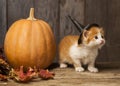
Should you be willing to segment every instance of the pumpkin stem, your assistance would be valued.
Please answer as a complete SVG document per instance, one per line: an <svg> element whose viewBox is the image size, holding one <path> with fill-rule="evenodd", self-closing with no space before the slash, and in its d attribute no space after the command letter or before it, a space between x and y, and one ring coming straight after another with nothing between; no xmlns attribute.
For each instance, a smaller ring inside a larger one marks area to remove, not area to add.
<svg viewBox="0 0 120 86"><path fill-rule="evenodd" d="M30 11L29 18L28 16L27 20L37 20L34 16L34 8L31 8Z"/></svg>

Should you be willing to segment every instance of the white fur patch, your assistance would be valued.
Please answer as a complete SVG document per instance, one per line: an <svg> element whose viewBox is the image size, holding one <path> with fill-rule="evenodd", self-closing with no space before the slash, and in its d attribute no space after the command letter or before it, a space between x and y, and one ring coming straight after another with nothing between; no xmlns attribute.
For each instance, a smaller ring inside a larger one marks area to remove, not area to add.
<svg viewBox="0 0 120 86"><path fill-rule="evenodd" d="M94 67L88 67L88 69L90 72L94 72L94 73L98 72L98 69Z"/></svg>
<svg viewBox="0 0 120 86"><path fill-rule="evenodd" d="M79 46L78 46L76 42L74 45L70 47L70 49L69 54L71 58L75 61L74 59L76 59L80 60L80 62L84 63L82 64L87 64L93 59L95 59L98 53L98 49L94 48L90 48L83 46L85 45Z"/></svg>
<svg viewBox="0 0 120 86"><path fill-rule="evenodd" d="M84 70L84 68L82 67L76 67L75 70L77 72L83 72Z"/></svg>
<svg viewBox="0 0 120 86"><path fill-rule="evenodd" d="M60 63L60 68L66 68L67 66L68 65L64 63Z"/></svg>

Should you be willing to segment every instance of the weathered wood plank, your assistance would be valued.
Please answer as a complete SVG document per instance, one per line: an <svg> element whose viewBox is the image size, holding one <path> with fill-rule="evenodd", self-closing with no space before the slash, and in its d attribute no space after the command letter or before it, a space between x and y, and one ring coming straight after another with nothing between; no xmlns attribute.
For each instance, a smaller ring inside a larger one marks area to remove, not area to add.
<svg viewBox="0 0 120 86"><path fill-rule="evenodd" d="M52 71L56 73L56 74L53 80L46 80L36 79L29 83L24 84L22 83L17 83L11 80L11 81L4 83L0 83L0 86L26 86L26 85L29 86L38 86L36 85L45 86L119 86L120 82L120 67L118 68L114 68L114 67L112 68L106 68L102 69L102 71L98 73L91 73L87 71L83 72L79 73L81 72L74 72L76 71L72 68L67 68L63 69L57 68L53 69Z"/></svg>
<svg viewBox="0 0 120 86"><path fill-rule="evenodd" d="M59 11L59 0L42 0L36 1L34 0L34 4L36 15L35 13L36 17L39 17L37 18L41 19L45 21L49 24L50 24L50 25L52 28L55 35L57 42L59 38L59 32L58 34L59 30L59 13L58 15Z"/></svg>
<svg viewBox="0 0 120 86"><path fill-rule="evenodd" d="M8 23L8 28L13 22L22 18L27 18L29 15L29 11L32 6L33 8L33 0L7 0L8 5L7 3L8 7L7 9L8 13L7 11Z"/></svg>
<svg viewBox="0 0 120 86"><path fill-rule="evenodd" d="M69 15L70 15L79 21L83 24L84 22L84 0L60 0L60 38L62 38L67 35L71 35L74 34L79 35L79 33L76 28L67 17Z"/></svg>
<svg viewBox="0 0 120 86"><path fill-rule="evenodd" d="M38 1L34 1L34 5L36 13L35 15L40 19L40 18L49 23L52 28L55 35L57 36L60 34L58 34L59 26L59 13L58 15L59 11L59 0L53 0L55 1L51 0L40 0ZM60 39L58 37L56 38Z"/></svg>
<svg viewBox="0 0 120 86"><path fill-rule="evenodd" d="M47 22L51 27L54 33L54 34L56 41L57 45L59 42L59 0L34 0L34 5L36 14L35 14L37 18L41 19ZM57 58L54 60L57 61Z"/></svg>
<svg viewBox="0 0 120 86"><path fill-rule="evenodd" d="M107 13L108 14L107 10L109 9L107 5L108 3L108 1L106 0L86 0L85 3L85 22L86 26L88 24L96 23L103 27L105 31L105 35L107 40L107 33L109 33L108 22L107 24L108 20L107 22L108 18L108 17ZM98 63L99 61L102 62L104 61L104 62L109 60L107 52L107 43L102 50L101 50L97 59Z"/></svg>
<svg viewBox="0 0 120 86"><path fill-rule="evenodd" d="M3 44L5 36L7 26L7 22L6 19L7 21L6 14L6 0L0 0L0 46L3 46Z"/></svg>
<svg viewBox="0 0 120 86"><path fill-rule="evenodd" d="M109 61L113 61L111 62L115 61L119 61L120 63L120 51L119 53L120 49L120 0L109 0L111 1L108 0L108 18L107 16L108 22L107 20L108 24L108 28L107 32L108 30L107 39L108 37L107 41L108 53Z"/></svg>
<svg viewBox="0 0 120 86"><path fill-rule="evenodd" d="M93 23L97 23L104 27L105 28L106 36L106 40L107 40L106 44L102 50L101 50L97 61L100 62L106 62L110 61L119 62L120 60L119 56L120 44L119 28L120 26L120 13L119 9L120 7L119 0L0 0L0 15L1 13L0 20L0 45L3 45L4 37L5 37L6 29L7 28L15 21L22 18L27 18L29 14L29 10L31 7L35 7L36 17L40 19L40 18L44 20L50 24L53 29L53 31L55 35L57 43L58 44L60 39L67 35L74 34L79 34L79 33L76 28L71 22L70 20L66 18L67 15L71 15L83 24Z"/></svg>

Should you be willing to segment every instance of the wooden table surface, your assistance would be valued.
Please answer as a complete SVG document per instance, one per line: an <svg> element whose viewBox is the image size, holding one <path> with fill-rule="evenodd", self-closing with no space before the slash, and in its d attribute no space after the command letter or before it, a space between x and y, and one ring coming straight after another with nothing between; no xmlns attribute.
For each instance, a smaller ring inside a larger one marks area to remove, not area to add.
<svg viewBox="0 0 120 86"><path fill-rule="evenodd" d="M55 72L56 75L55 76L53 80L44 80L38 79L31 81L33 82L25 83L18 83L11 80L7 82L0 82L0 86L120 86L120 66L118 65L116 66L115 64L111 66L109 65L101 65L99 66L98 64L98 67L100 71L99 73L91 73L86 70L85 72L75 72L73 67L70 67L65 69L61 69L58 67L57 66L50 70L54 72Z"/></svg>

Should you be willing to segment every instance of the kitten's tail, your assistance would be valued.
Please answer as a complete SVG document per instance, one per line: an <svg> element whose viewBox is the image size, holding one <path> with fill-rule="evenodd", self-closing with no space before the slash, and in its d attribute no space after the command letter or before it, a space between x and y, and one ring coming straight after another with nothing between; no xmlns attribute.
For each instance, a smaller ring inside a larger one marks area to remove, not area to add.
<svg viewBox="0 0 120 86"><path fill-rule="evenodd" d="M83 30L85 26L81 24L76 20L77 19L72 18L69 14L68 17L76 27L79 32L82 33Z"/></svg>

